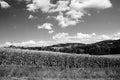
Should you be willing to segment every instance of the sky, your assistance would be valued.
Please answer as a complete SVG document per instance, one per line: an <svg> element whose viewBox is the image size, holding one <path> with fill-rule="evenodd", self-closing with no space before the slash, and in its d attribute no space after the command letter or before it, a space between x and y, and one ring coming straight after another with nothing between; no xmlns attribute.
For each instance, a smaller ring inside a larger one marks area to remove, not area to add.
<svg viewBox="0 0 120 80"><path fill-rule="evenodd" d="M41 46L53 44L58 43L87 43L87 44L110 39L119 39L120 37L120 0L0 0L0 45L13 45L24 46L29 45L33 46L33 45L37 46Z"/></svg>

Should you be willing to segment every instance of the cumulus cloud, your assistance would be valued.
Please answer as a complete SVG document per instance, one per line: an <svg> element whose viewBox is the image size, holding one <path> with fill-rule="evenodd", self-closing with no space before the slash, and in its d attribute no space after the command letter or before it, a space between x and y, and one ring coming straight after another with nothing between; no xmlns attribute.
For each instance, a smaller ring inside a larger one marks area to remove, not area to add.
<svg viewBox="0 0 120 80"><path fill-rule="evenodd" d="M35 41L31 40L28 41L19 43L11 42L6 42L5 45L10 46L10 45L19 46L23 46L30 45L34 45L35 43Z"/></svg>
<svg viewBox="0 0 120 80"><path fill-rule="evenodd" d="M59 33L53 36L53 39L58 42L63 42L61 43L66 42L75 43L73 42L82 43L88 43L88 39L89 40L96 36L96 34L95 33L89 34L77 33L76 35L72 36L71 36L67 33L66 33L62 32L64 33Z"/></svg>
<svg viewBox="0 0 120 80"><path fill-rule="evenodd" d="M20 42L7 42L1 46L12 46L10 45L17 46L27 46L25 47L30 46L48 46L53 44L53 42L49 41L42 41L44 40L39 41L29 40L30 41Z"/></svg>
<svg viewBox="0 0 120 80"><path fill-rule="evenodd" d="M74 42L81 43L85 43L89 44L90 43L94 43L99 41L108 40L113 40L120 39L120 34L119 33L111 34L108 35L108 34L97 35L96 33L88 34L81 33L77 33L77 34L72 36L67 33L59 33L55 35L54 34L53 38L55 41L60 42L68 42L73 43Z"/></svg>
<svg viewBox="0 0 120 80"><path fill-rule="evenodd" d="M67 33L61 32L63 33L57 33L57 34L53 36L53 39L58 43L62 43L71 42L69 34Z"/></svg>
<svg viewBox="0 0 120 80"><path fill-rule="evenodd" d="M65 32L61 33L57 33L54 37L53 35L53 39L57 39L64 38L68 38L66 37L70 35L67 33L63 33Z"/></svg>
<svg viewBox="0 0 120 80"><path fill-rule="evenodd" d="M27 10L35 12L40 9L44 12L48 12L50 8L54 6L54 5L50 3L50 0L32 0L32 3L28 4L27 6Z"/></svg>
<svg viewBox="0 0 120 80"><path fill-rule="evenodd" d="M50 23L44 23L43 25L39 25L38 28L39 29L44 29L48 30L48 34L49 32L50 34L54 32L52 26L54 25Z"/></svg>
<svg viewBox="0 0 120 80"><path fill-rule="evenodd" d="M95 9L99 10L106 9L112 7L112 2L111 4L110 0L71 0L70 9L70 10L65 13L65 14L71 18L72 19L74 19L74 21L79 21L77 20L81 21L82 17L84 17L86 13L89 17L89 14L90 16L89 9Z"/></svg>
<svg viewBox="0 0 120 80"><path fill-rule="evenodd" d="M36 16L34 17L33 15L29 15L28 19L36 19L37 17Z"/></svg>
<svg viewBox="0 0 120 80"><path fill-rule="evenodd" d="M88 16L91 15L89 10L94 9L101 10L106 9L112 7L112 2L111 4L110 0L59 0L55 1L55 4L51 3L51 0L32 0L32 3L28 4L27 7L29 11L33 11L34 12L40 9L44 12L51 13L53 13L58 12L63 14L64 15L58 14L55 19L59 22L59 25L63 26L61 27L66 27L71 25L75 25L79 22L81 22L82 17L83 17L87 14Z"/></svg>
<svg viewBox="0 0 120 80"><path fill-rule="evenodd" d="M0 0L1 9L2 8L9 8L10 6L8 3L3 0Z"/></svg>
<svg viewBox="0 0 120 80"><path fill-rule="evenodd" d="M38 29L43 29L52 30L52 26L54 26L50 23L45 23L42 25L38 26Z"/></svg>
<svg viewBox="0 0 120 80"><path fill-rule="evenodd" d="M58 14L53 17L55 17L54 19L58 21L58 22L61 27L65 27L70 26L70 25L75 26L76 24L81 22L84 16L89 15L87 16L93 15L90 12L91 9L95 9L93 10L97 9L95 10L98 11L110 8L112 7L112 4L110 0L16 0L19 1L26 1L26 6L28 11L36 12L40 10L44 13L56 13ZM8 4L3 1L1 1L3 4L3 6L6 5L8 6ZM60 14L61 13L63 14Z"/></svg>
<svg viewBox="0 0 120 80"><path fill-rule="evenodd" d="M51 34L55 31L53 30L48 31L49 34Z"/></svg>
<svg viewBox="0 0 120 80"><path fill-rule="evenodd" d="M68 6L69 2L70 1L58 1L56 5L57 6L53 6L55 7L48 12L57 12L69 10L71 8Z"/></svg>
<svg viewBox="0 0 120 80"><path fill-rule="evenodd" d="M91 37L95 36L97 35L95 33L89 34L77 33L76 39L77 38L83 39L86 38L93 38Z"/></svg>
<svg viewBox="0 0 120 80"><path fill-rule="evenodd" d="M102 9L104 9L112 7L112 2L111 4L110 0L71 0L71 5L70 6L75 9L78 10L82 10L88 8Z"/></svg>
<svg viewBox="0 0 120 80"><path fill-rule="evenodd" d="M56 17L54 17L59 23L60 26L64 28L71 25L72 26L76 25L78 22L78 21L73 20L67 17L65 17L64 18L63 13L58 13L60 14Z"/></svg>
<svg viewBox="0 0 120 80"><path fill-rule="evenodd" d="M69 3L69 8L71 8L67 11L66 11L65 15L68 16L65 18L69 17L69 18L74 20L74 22L79 23L77 22L81 22L82 17L84 17L86 13L89 17L90 14L89 11L90 13L89 9L95 9L99 10L106 9L112 7L112 2L111 4L110 0L71 0L70 5ZM69 20L68 23L70 22Z"/></svg>

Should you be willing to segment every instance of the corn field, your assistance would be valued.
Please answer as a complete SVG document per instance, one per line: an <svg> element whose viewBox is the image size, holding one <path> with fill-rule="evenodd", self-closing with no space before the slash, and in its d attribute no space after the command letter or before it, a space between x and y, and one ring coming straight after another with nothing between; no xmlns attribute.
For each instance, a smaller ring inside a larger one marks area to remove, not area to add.
<svg viewBox="0 0 120 80"><path fill-rule="evenodd" d="M106 75L109 79L109 77L113 77L120 76L120 59L118 56L117 58L113 57L107 57L97 56L74 54L62 53L56 52L38 51L15 49L7 48L1 48L0 51L0 77L6 76L19 77L17 76L22 77L31 76L38 77L51 78L49 77L55 78L53 77L58 77L67 78L65 77L73 78L73 80L77 77L77 78L90 78L90 77L94 78L99 77L106 78ZM38 79L34 79L32 80L36 80ZM37 80L41 80L43 79L39 79ZM49 79L44 79L47 80ZM59 78L58 80L60 80ZM85 79L81 79L83 80Z"/></svg>
<svg viewBox="0 0 120 80"><path fill-rule="evenodd" d="M79 68L83 67L94 68L105 68L116 67L120 67L120 58L118 57L119 58L115 58L103 57L86 55L82 54L82 55L62 53L52 52L48 52L42 51L44 52L40 51L41 52L37 51L21 50L17 49L19 50L11 49L4 49L0 50L0 64L9 65L13 64L16 65L25 65L42 66L53 67L70 68Z"/></svg>

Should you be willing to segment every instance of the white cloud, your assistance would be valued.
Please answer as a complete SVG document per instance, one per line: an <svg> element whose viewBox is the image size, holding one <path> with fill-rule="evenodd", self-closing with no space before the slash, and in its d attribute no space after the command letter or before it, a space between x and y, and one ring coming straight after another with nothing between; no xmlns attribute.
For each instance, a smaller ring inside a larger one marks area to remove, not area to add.
<svg viewBox="0 0 120 80"><path fill-rule="evenodd" d="M38 28L39 29L44 29L48 30L49 35L50 34L54 32L52 26L54 25L50 23L44 23L43 25L39 25Z"/></svg>
<svg viewBox="0 0 120 80"><path fill-rule="evenodd" d="M101 35L101 38L106 39L111 39L111 37L107 35Z"/></svg>
<svg viewBox="0 0 120 80"><path fill-rule="evenodd" d="M79 23L83 16L84 17L86 13L89 17L89 14L90 16L89 9L95 9L99 10L106 9L112 7L112 2L111 4L110 0L71 0L70 9L70 10L65 13L68 17L69 15L69 18L74 19L76 20L74 21L79 20Z"/></svg>
<svg viewBox="0 0 120 80"><path fill-rule="evenodd" d="M120 32L112 34L111 38L112 36L113 38L114 39L120 39Z"/></svg>
<svg viewBox="0 0 120 80"><path fill-rule="evenodd" d="M36 12L36 11L40 10L45 13L53 13L57 12L60 13L55 16L54 15L54 19L56 19L57 20L59 25L64 28L65 27L71 26L75 26L78 23L82 22L84 20L82 20L85 15L86 17L86 13L89 16L93 15L90 12L91 9L96 9L97 11L102 10L109 8L113 7L112 6L112 4L110 0L57 0L56 4L52 4L51 1L52 0L17 0L20 1L26 1L27 6L26 4L26 6L28 11ZM2 8L7 8L11 6L6 2L2 0L0 2ZM35 17L31 15L30 14L29 19L33 19Z"/></svg>
<svg viewBox="0 0 120 80"><path fill-rule="evenodd" d="M8 3L3 0L0 1L1 8L9 8L10 6Z"/></svg>
<svg viewBox="0 0 120 80"><path fill-rule="evenodd" d="M27 45L32 44L30 45L35 44L35 41L31 40L29 41L20 43L23 45Z"/></svg>
<svg viewBox="0 0 120 80"><path fill-rule="evenodd" d="M10 42L6 42L5 45L9 45L9 46L13 44Z"/></svg>
<svg viewBox="0 0 120 80"><path fill-rule="evenodd" d="M32 0L32 3L31 3L27 5L27 10L35 12L35 11L40 9L44 12L48 12L50 8L54 6L54 5L50 3L50 0Z"/></svg>
<svg viewBox="0 0 120 80"><path fill-rule="evenodd" d="M54 39L56 43L66 43L71 42L69 34L67 33L61 32L63 33L57 33L57 34L53 36L53 41Z"/></svg>
<svg viewBox="0 0 120 80"><path fill-rule="evenodd" d="M68 15L70 18L78 20L78 19L83 17L85 14L83 12L74 10L71 10L67 12L66 15Z"/></svg>
<svg viewBox="0 0 120 80"><path fill-rule="evenodd" d="M61 16L61 18L60 20L59 18L55 19L58 20L59 24L61 24L62 28L65 24L65 28L66 27L70 25L75 25L79 22L81 22L83 16L84 17L86 13L89 17L91 14L89 13L89 9L93 8L99 10L106 9L112 7L112 2L111 4L110 0L71 0L71 2L69 4L69 8L67 9L66 10L65 15L67 16L63 17L62 17L62 15L58 15L57 17ZM63 20L61 20L62 18L63 18ZM63 2L65 3L64 0ZM66 4L67 5L68 7L68 4ZM64 11L65 11L65 10L61 10ZM66 24L65 22L66 20Z"/></svg>
<svg viewBox="0 0 120 80"><path fill-rule="evenodd" d="M28 40L30 41L20 42L7 42L1 46L11 46L9 45L18 46L27 46L25 47L30 46L48 46L54 44L56 44L50 41L46 41L40 40L42 41L38 41Z"/></svg>
<svg viewBox="0 0 120 80"><path fill-rule="evenodd" d="M8 46L12 45L17 46L21 46L32 45L36 44L35 41L31 40L28 41L19 43L13 42L7 42L3 45Z"/></svg>
<svg viewBox="0 0 120 80"><path fill-rule="evenodd" d="M27 5L28 9L26 10L35 12L37 9L37 7L33 4L29 4Z"/></svg>
<svg viewBox="0 0 120 80"><path fill-rule="evenodd" d="M97 35L95 33L89 34L77 33L76 39L77 38L83 39L86 38L93 38L91 37L95 36Z"/></svg>
<svg viewBox="0 0 120 80"><path fill-rule="evenodd" d="M48 12L57 12L69 10L71 8L68 6L69 2L70 1L58 1L55 7Z"/></svg>
<svg viewBox="0 0 120 80"><path fill-rule="evenodd" d="M52 26L54 26L50 23L45 23L42 25L38 26L38 29L43 29L52 30Z"/></svg>
<svg viewBox="0 0 120 80"><path fill-rule="evenodd" d="M36 19L38 17L31 15L29 15L28 19Z"/></svg>
<svg viewBox="0 0 120 80"><path fill-rule="evenodd" d="M57 39L64 38L68 38L66 37L70 35L67 33L63 33L65 32L61 33L57 33L54 37L53 35L53 39Z"/></svg>
<svg viewBox="0 0 120 80"><path fill-rule="evenodd" d="M65 17L64 18L63 13L58 13L60 14L56 17L55 18L59 23L60 26L64 28L71 25L72 26L77 24L79 22L77 20L73 20L67 17Z"/></svg>
<svg viewBox="0 0 120 80"><path fill-rule="evenodd" d="M91 34L89 34L77 33L76 35L72 36L71 36L67 33L60 33L56 34L54 37L53 35L53 39L57 41L58 42L70 42L70 43L74 42L87 43L88 43L88 40L91 39L97 35L95 33Z"/></svg>
<svg viewBox="0 0 120 80"><path fill-rule="evenodd" d="M55 19L58 21L60 26L65 27L72 25L76 25L78 23L82 21L82 19L85 15L86 13L89 17L91 15L89 10L93 9L97 9L97 11L109 8L113 7L112 6L112 2L111 4L110 0L60 0L56 2L58 3L54 4L53 4L49 1L51 0L32 0L32 3L27 5L29 11L31 11L35 12L35 11L40 9L44 12L51 13L58 12L62 14L58 14Z"/></svg>
<svg viewBox="0 0 120 80"><path fill-rule="evenodd" d="M67 33L61 32L63 33L58 33L55 35L53 37L54 40L66 40L70 41L74 39L74 40L83 39L89 39L97 36L96 35L95 33L89 34L77 33L76 35L72 36L71 36Z"/></svg>
<svg viewBox="0 0 120 80"><path fill-rule="evenodd" d="M26 1L27 6L26 6L28 11L36 12L40 10L45 13L53 13L57 12L60 13L56 15L58 16L54 16L55 18L53 19L55 19L60 23L58 24L62 27L66 27L72 25L70 26L74 26L78 23L82 22L83 17L87 15L89 16L93 15L90 12L91 9L96 9L96 11L105 10L103 9L111 8L112 6L112 4L110 0L57 0L55 4L50 3L53 1L49 0L17 0L20 1ZM9 7L9 4L4 1L0 1L1 5L5 8L5 7ZM32 16L28 17L31 19L34 17Z"/></svg>
<svg viewBox="0 0 120 80"><path fill-rule="evenodd" d="M51 30L47 32L50 34L55 33L53 32L55 31Z"/></svg>
<svg viewBox="0 0 120 80"><path fill-rule="evenodd" d="M110 0L72 0L71 3L70 7L71 6L73 8L77 10L83 10L87 8L91 8L100 9L104 9L112 7L112 2L111 4Z"/></svg>

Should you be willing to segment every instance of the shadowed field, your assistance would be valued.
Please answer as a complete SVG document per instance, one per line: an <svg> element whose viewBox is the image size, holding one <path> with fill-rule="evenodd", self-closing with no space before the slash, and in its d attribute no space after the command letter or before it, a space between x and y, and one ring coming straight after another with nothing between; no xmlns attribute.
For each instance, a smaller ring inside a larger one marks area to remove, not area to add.
<svg viewBox="0 0 120 80"><path fill-rule="evenodd" d="M38 51L26 50L7 48L1 48L0 51L0 80L119 80L120 78L120 57L118 54L117 57L113 56L95 56L80 54L72 54L55 52L43 51Z"/></svg>

